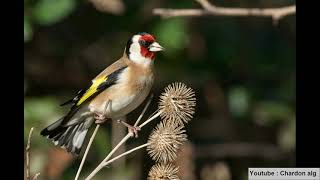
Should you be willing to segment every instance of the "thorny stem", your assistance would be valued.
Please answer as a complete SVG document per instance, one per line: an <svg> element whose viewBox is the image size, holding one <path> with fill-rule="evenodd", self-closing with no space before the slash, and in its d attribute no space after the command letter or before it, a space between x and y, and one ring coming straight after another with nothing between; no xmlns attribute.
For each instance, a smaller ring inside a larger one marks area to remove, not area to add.
<svg viewBox="0 0 320 180"><path fill-rule="evenodd" d="M143 148L149 145L149 143L144 143L146 144L143 144L130 150L123 153L104 163L103 166L107 166L108 165L114 161L122 157L131 153L135 151Z"/></svg>
<svg viewBox="0 0 320 180"><path fill-rule="evenodd" d="M78 180L79 177L83 166L85 161L90 148L93 141L95 137L100 126L100 124L97 124L95 129L91 137L87 146L81 162L76 175L75 180Z"/></svg>

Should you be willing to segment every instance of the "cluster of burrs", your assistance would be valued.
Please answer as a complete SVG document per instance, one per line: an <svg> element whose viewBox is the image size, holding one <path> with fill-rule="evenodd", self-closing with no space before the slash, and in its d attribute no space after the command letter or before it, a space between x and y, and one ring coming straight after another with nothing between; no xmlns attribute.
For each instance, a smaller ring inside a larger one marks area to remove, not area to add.
<svg viewBox="0 0 320 180"><path fill-rule="evenodd" d="M159 111L161 112L160 116L162 120L155 128L149 137L148 142L147 150L149 155L156 163L150 170L148 176L148 180L179 180L178 174L178 168L172 163L176 160L178 151L182 144L187 140L187 136L185 126L192 118L194 113L194 108L196 104L196 100L194 91L182 83L173 83L165 88L165 92L160 96Z"/></svg>
<svg viewBox="0 0 320 180"><path fill-rule="evenodd" d="M97 172L99 172L102 168L107 166L116 160L133 152L146 147L149 155L157 163L149 170L148 180L179 180L178 174L178 168L174 164L179 150L181 146L187 139L186 130L184 129L186 124L192 119L196 102L195 94L193 90L182 83L173 83L165 88L165 92L161 94L157 111L141 124L138 126L139 122L141 119L151 100L147 103L143 111L135 123L140 129L158 117L160 117L162 121L157 125L150 135L147 143L143 144L125 152L111 159L114 152L132 136L132 134L128 133L110 152L106 157L90 174L85 180L89 180L93 178Z"/></svg>

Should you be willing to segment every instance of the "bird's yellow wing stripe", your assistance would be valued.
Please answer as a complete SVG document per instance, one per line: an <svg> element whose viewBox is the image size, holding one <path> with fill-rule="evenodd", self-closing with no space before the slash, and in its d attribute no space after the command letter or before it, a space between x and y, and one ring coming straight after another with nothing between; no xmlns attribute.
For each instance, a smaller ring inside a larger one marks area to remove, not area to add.
<svg viewBox="0 0 320 180"><path fill-rule="evenodd" d="M81 104L90 97L96 92L97 92L97 89L101 83L105 82L108 78L109 77L102 77L100 78L99 78L95 80L92 81L92 85L90 87L80 99L77 103L76 105L79 106Z"/></svg>

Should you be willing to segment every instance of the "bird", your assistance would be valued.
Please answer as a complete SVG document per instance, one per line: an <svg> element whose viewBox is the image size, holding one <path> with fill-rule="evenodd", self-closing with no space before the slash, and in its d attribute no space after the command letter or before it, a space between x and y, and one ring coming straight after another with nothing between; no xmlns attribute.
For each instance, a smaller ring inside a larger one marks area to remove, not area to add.
<svg viewBox="0 0 320 180"><path fill-rule="evenodd" d="M59 146L67 150L67 152L77 155L80 153L85 138L88 131L92 124L101 124L109 120L118 120L134 110L144 101L149 94L154 81L154 62L157 52L165 50L156 40L155 36L145 32L134 34L127 42L122 57L110 65L94 78L90 84L76 93L75 97L61 104L60 106L71 105L69 111L62 117L41 131L41 135L53 141L56 146ZM122 121L122 122L134 136L137 136L138 127L132 126Z"/></svg>

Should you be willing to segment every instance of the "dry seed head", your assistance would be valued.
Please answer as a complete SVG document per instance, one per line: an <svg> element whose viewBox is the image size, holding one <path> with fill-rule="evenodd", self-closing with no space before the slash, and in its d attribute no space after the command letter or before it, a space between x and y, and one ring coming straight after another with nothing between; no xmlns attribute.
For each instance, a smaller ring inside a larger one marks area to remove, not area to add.
<svg viewBox="0 0 320 180"><path fill-rule="evenodd" d="M159 109L162 113L160 114L161 118L165 121L175 121L179 124L187 123L191 120L192 116L194 113L194 108L196 104L196 100L195 95L193 89L187 87L184 83L175 83L171 84L165 88L165 92L161 94L160 98Z"/></svg>
<svg viewBox="0 0 320 180"><path fill-rule="evenodd" d="M184 126L176 123L168 122L160 122L150 135L148 140L148 144L147 149L148 153L152 159L158 162L165 162L163 163L171 162L175 160L177 156L177 151L179 150L180 146L183 142L187 140L187 136L185 133Z"/></svg>
<svg viewBox="0 0 320 180"><path fill-rule="evenodd" d="M180 180L178 176L177 177L178 169L178 168L171 164L155 164L151 169L149 172L148 176L148 180Z"/></svg>

